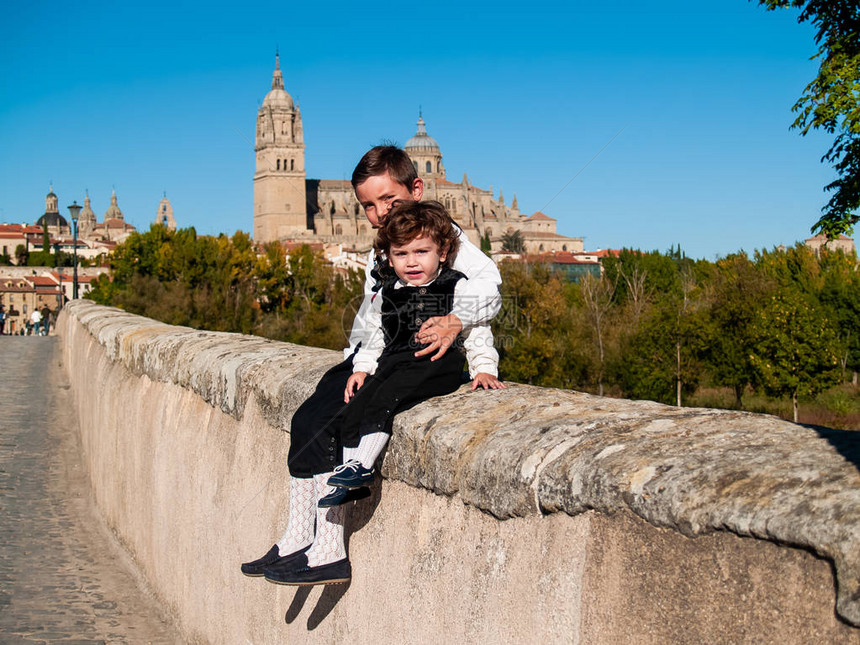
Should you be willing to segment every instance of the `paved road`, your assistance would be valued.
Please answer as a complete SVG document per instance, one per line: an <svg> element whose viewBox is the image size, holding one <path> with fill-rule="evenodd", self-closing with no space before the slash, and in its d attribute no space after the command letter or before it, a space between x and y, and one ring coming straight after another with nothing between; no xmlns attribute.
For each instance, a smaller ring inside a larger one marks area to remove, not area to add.
<svg viewBox="0 0 860 645"><path fill-rule="evenodd" d="M0 341L0 645L39 644L182 644L182 639L165 612L143 586L132 562L95 512L83 470L78 437L71 419L68 384L60 366L59 342L55 337L1 336Z"/></svg>

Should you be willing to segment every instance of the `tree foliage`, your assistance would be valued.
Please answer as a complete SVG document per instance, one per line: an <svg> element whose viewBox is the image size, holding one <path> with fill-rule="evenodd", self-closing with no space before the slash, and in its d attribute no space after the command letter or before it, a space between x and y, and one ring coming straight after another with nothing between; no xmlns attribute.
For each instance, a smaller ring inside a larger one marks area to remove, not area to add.
<svg viewBox="0 0 860 645"><path fill-rule="evenodd" d="M833 194L812 230L821 232L832 238L842 234L850 234L858 219L857 210L860 205L860 7L855 0L758 0L770 10L791 7L801 10L797 22L808 22L816 28L815 41L819 48L815 56L819 62L818 75L809 84L793 108L797 116L793 126L806 135L811 129L822 130L835 136L834 142L822 160L832 164L839 177L825 188Z"/></svg>
<svg viewBox="0 0 860 645"><path fill-rule="evenodd" d="M793 404L794 422L798 420L798 396L817 394L838 381L838 348L834 326L828 317L817 314L814 310L815 303L799 290L781 289L757 312L752 325L751 361L758 381L769 395L790 396Z"/></svg>
<svg viewBox="0 0 860 645"><path fill-rule="evenodd" d="M518 230L512 230L503 234L502 239L502 250L515 253L525 253L525 242L522 232Z"/></svg>
<svg viewBox="0 0 860 645"><path fill-rule="evenodd" d="M504 312L492 324L498 341L502 341L501 370L507 379L548 386L563 387L681 405L702 386L732 389L735 407L742 408L744 397L750 392L807 400L836 379L849 380L860 362L860 271L855 257L824 248L817 254L802 244L792 248L758 252L751 257L742 252L712 262L691 260L674 247L665 253L624 250L603 260L603 274L569 284L547 264L502 262ZM782 325L787 307L793 307L792 323Z"/></svg>
<svg viewBox="0 0 860 645"><path fill-rule="evenodd" d="M544 386L567 388L681 405L700 388L731 388L737 408L751 392L805 401L839 379L850 381L860 366L860 271L855 257L824 248L815 253L801 244L792 248L728 256L713 263L690 260L677 248L666 252L625 250L604 260L602 273L573 283L547 263L502 261L502 310L492 323L503 379ZM307 246L287 251L280 243L256 247L247 234L200 236L191 228L173 232L155 225L148 232L132 234L113 254L111 277L101 276L89 298L170 323L202 329L248 333L291 342L339 349L346 345L352 317L363 297L361 274L338 272Z"/></svg>
<svg viewBox="0 0 860 645"><path fill-rule="evenodd" d="M232 237L198 236L193 228L172 231L154 224L147 233L134 233L116 249L111 261L111 277L101 276L89 297L98 302L119 307L172 324L217 331L232 331L336 349L342 348L352 319L343 319L342 313L349 302L361 294L361 277L356 273L340 274L305 245L287 255L281 245L272 242L258 252L247 233L238 232Z"/></svg>

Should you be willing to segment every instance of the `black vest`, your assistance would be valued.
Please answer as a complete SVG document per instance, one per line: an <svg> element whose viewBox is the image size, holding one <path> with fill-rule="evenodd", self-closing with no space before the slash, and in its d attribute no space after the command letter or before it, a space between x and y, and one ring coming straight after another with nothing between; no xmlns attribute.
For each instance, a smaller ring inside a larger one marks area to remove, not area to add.
<svg viewBox="0 0 860 645"><path fill-rule="evenodd" d="M449 268L443 268L439 275L431 284L419 287L405 286L397 289L386 284L377 295L383 297L382 308L382 326L385 338L385 349L383 354L389 354L401 351L417 351L427 345L419 344L414 336L426 320L432 317L448 315L452 309L456 283L461 279L466 279L464 274Z"/></svg>

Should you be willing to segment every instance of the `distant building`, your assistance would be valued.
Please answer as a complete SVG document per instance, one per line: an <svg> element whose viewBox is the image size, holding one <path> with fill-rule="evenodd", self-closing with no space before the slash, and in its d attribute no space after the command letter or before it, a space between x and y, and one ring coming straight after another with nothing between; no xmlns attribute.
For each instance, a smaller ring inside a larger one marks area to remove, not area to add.
<svg viewBox="0 0 860 645"><path fill-rule="evenodd" d="M19 333L26 328L26 324L35 308L41 310L45 305L54 312L58 311L62 304L62 296L58 283L44 276L33 275L25 277L17 277L0 275L0 303L5 306L6 318L5 333L10 335Z"/></svg>
<svg viewBox="0 0 860 645"><path fill-rule="evenodd" d="M837 238L828 241L827 237L823 234L818 234L804 241L805 245L811 248L817 255L823 246L830 250L841 250L847 255L855 255L855 247L853 239L842 235Z"/></svg>
<svg viewBox="0 0 860 645"><path fill-rule="evenodd" d="M17 263L15 252L21 245L24 249L29 250L32 240L37 240L41 243L44 233L42 228L34 225L14 224L0 224L0 253L8 257L13 264Z"/></svg>
<svg viewBox="0 0 860 645"><path fill-rule="evenodd" d="M91 236L98 223L97 218L91 207L91 201L88 193L85 193L84 205L80 212L78 219L77 232L78 236L85 239Z"/></svg>
<svg viewBox="0 0 860 645"><path fill-rule="evenodd" d="M576 252L556 251L545 253L532 254L528 253L524 254L513 253L506 251L493 252L492 257L497 264L505 261L530 263L534 264L538 263L545 264L560 274L563 279L570 281L577 282L584 276L588 274L599 278L602 273L601 259L614 252L602 250L595 252Z"/></svg>
<svg viewBox="0 0 860 645"><path fill-rule="evenodd" d="M52 248L59 246L60 250L72 252L77 245L79 256L92 257L111 251L117 244L122 242L132 233L136 231L136 227L126 221L123 213L119 206L116 192L112 191L109 206L104 215L103 220L99 221L93 209L90 196L87 192L78 218L77 231L78 240L73 240L71 227L68 221L59 213L58 198L52 188L46 197L46 212L38 219L33 227L23 227L19 225L0 225L0 240L8 240L6 249L13 247L13 243L24 243L29 250L41 250L42 246L43 223L47 225ZM159 205L159 213L163 213L175 230L176 224L170 204L165 197ZM14 247L9 254L13 261ZM22 230L12 230L17 226ZM19 242L22 234L25 239Z"/></svg>
<svg viewBox="0 0 860 645"><path fill-rule="evenodd" d="M110 205L105 213L102 223L97 222L90 231L86 239L107 241L106 240L120 243L126 239L132 233L136 231L136 227L126 222L123 214L118 205L118 201L115 191L112 191Z"/></svg>
<svg viewBox="0 0 860 645"><path fill-rule="evenodd" d="M177 225L173 215L173 209L170 202L165 195L159 204L154 224L163 226L170 231L176 231Z"/></svg>
<svg viewBox="0 0 860 645"><path fill-rule="evenodd" d="M285 90L277 56L270 90L258 111L256 130L256 167L254 177L254 239L259 242L305 237L313 234L308 222L304 156L303 130L300 110L291 97Z"/></svg>
<svg viewBox="0 0 860 645"><path fill-rule="evenodd" d="M53 191L53 187L51 186L45 200L46 202L45 213L36 220L35 225L41 229L46 225L49 234L61 235L70 233L70 227L68 222L59 212L57 195Z"/></svg>
<svg viewBox="0 0 860 645"><path fill-rule="evenodd" d="M302 120L299 108L284 88L283 78L277 57L271 88L258 111L255 142L256 162L254 178L254 240L260 243L286 240L343 244L361 250L368 250L372 244L374 233L356 199L350 180L306 179ZM424 198L438 200L446 206L453 217L476 245L487 235L494 250L501 250L503 234L521 231L527 253L562 252L578 252L583 250L583 240L556 234L556 220L539 211L529 216L520 212L516 195L508 207L501 192L496 200L492 188L484 189L471 185L465 173L460 183L447 180L439 144L427 133L426 125L420 112L416 132L406 143L404 148L424 182Z"/></svg>

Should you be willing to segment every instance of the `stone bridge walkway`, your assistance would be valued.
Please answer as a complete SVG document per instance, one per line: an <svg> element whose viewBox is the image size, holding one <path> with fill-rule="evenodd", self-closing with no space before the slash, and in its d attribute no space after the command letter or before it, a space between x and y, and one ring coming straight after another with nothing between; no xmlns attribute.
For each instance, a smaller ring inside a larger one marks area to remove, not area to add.
<svg viewBox="0 0 860 645"><path fill-rule="evenodd" d="M62 372L58 340L54 337L0 336L0 645L33 644L70 645L102 643L163 644L184 642L166 613L142 585L132 562L96 513L83 470L79 440L74 423L66 377Z"/></svg>

